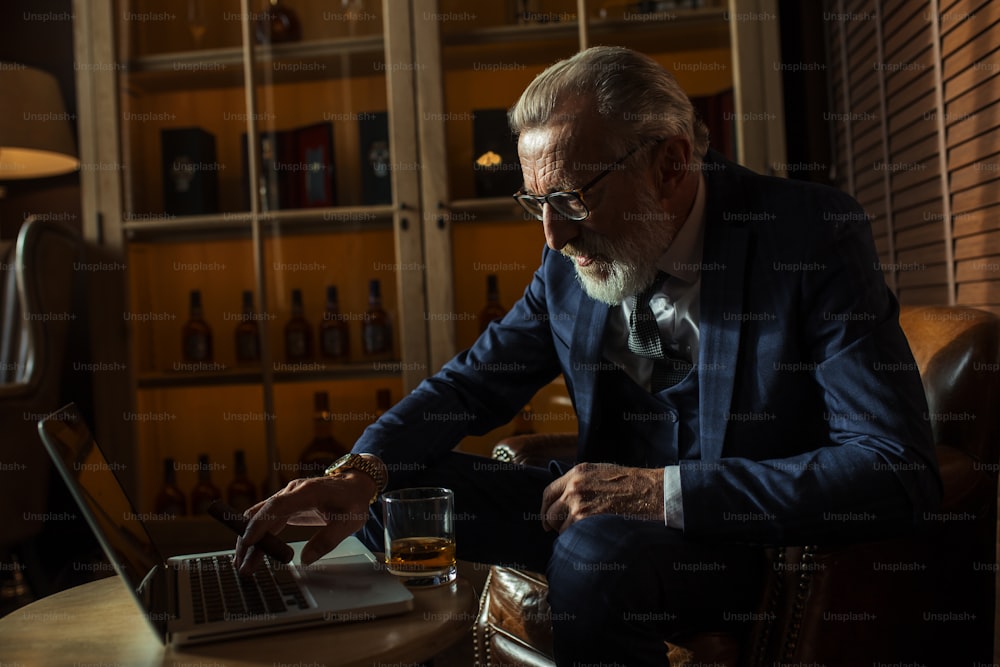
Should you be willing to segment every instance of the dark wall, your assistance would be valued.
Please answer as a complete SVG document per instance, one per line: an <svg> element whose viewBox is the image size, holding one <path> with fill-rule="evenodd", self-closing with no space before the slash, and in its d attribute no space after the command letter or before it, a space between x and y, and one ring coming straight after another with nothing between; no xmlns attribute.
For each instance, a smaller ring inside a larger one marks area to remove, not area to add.
<svg viewBox="0 0 1000 667"><path fill-rule="evenodd" d="M0 4L0 61L18 63L43 70L55 76L59 83L66 109L74 120L77 116L74 61L72 0L3 0ZM81 217L79 175L75 173L56 177L0 182L0 187L6 188L6 196L0 199L0 239L10 239L15 236L24 218L33 213L68 221L79 229ZM1 90L0 94L11 94Z"/></svg>
<svg viewBox="0 0 1000 667"><path fill-rule="evenodd" d="M782 63L787 67L782 72L783 95L786 124L786 148L789 177L799 179L829 184L832 164L829 124L826 114L829 110L827 77L829 73L824 39L822 3L817 1L779 0L779 12L781 24L781 45Z"/></svg>

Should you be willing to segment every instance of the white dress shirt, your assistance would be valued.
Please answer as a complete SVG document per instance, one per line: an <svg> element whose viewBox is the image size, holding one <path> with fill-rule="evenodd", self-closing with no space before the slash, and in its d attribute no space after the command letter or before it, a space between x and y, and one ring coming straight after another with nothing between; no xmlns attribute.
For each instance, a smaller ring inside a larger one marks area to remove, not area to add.
<svg viewBox="0 0 1000 667"><path fill-rule="evenodd" d="M658 261L656 266L669 276L650 299L650 305L659 327L665 350L672 356L684 358L697 365L699 345L699 316L701 267L703 255L704 224L706 199L704 177L699 174L698 190L691 211L671 245ZM606 360L620 368L640 386L650 390L654 360L634 354L628 348L629 321L635 299L632 295L612 309L605 335L603 353ZM667 526L683 529L683 513L679 465L666 466L664 473L664 508Z"/></svg>

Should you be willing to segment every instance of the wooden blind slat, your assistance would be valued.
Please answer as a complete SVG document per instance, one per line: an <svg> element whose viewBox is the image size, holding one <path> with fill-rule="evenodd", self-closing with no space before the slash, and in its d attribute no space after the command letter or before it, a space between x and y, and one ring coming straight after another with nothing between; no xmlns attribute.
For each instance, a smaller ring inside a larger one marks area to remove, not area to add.
<svg viewBox="0 0 1000 667"><path fill-rule="evenodd" d="M1000 228L1000 204L974 211L959 211L953 213L953 233L956 238L966 236Z"/></svg>
<svg viewBox="0 0 1000 667"><path fill-rule="evenodd" d="M969 211L993 205L1000 199L1000 194L994 185L989 187L976 187L958 192L952 191L952 205L953 211Z"/></svg>
<svg viewBox="0 0 1000 667"><path fill-rule="evenodd" d="M912 270L902 270L896 273L897 283L900 288L905 288L931 286L947 286L947 273L945 264L941 263L936 265L928 265ZM902 261L899 263L905 267L910 262ZM940 251L938 250L935 255L940 259ZM914 264L921 264L917 262Z"/></svg>
<svg viewBox="0 0 1000 667"><path fill-rule="evenodd" d="M994 230L984 233L958 239L955 242L955 250L954 255L957 260L984 257L994 255L1000 253L1000 230Z"/></svg>
<svg viewBox="0 0 1000 667"><path fill-rule="evenodd" d="M946 101L950 101L956 98L972 89L982 85L990 79L995 79L1000 70L995 69L991 70L982 68L978 69L969 67L960 74L944 82L944 94ZM997 81L993 81L990 85L995 86ZM994 98L988 101L994 101Z"/></svg>
<svg viewBox="0 0 1000 667"><path fill-rule="evenodd" d="M956 280L961 283L988 280L1000 280L1000 255L995 255L971 260L964 260L956 263Z"/></svg>
<svg viewBox="0 0 1000 667"><path fill-rule="evenodd" d="M949 148L948 161L948 170L955 171L966 165L989 162L991 157L1000 152L1000 131L993 127L992 131L988 131L970 140ZM996 171L997 159L992 159L992 170ZM982 169L989 170L990 166L983 166Z"/></svg>
<svg viewBox="0 0 1000 667"><path fill-rule="evenodd" d="M889 145L890 153L894 160L909 162L918 159L923 159L937 152L937 122L933 120L925 120L921 117L919 121L895 133L890 133ZM928 141L931 145L928 148ZM907 155L903 155L904 151Z"/></svg>
<svg viewBox="0 0 1000 667"><path fill-rule="evenodd" d="M1000 303L1000 281L980 281L963 283L958 286L958 301L961 303L990 303L995 304Z"/></svg>
<svg viewBox="0 0 1000 667"><path fill-rule="evenodd" d="M992 191L995 195L1000 192L1000 183L996 182L1000 174L1000 157L992 160L984 160L955 171L951 173L951 188L953 193L957 193L980 186Z"/></svg>
<svg viewBox="0 0 1000 667"><path fill-rule="evenodd" d="M913 288L914 287L900 289L898 297L901 303L909 305L940 305L948 302L948 291L947 286L941 286L939 287Z"/></svg>
<svg viewBox="0 0 1000 667"><path fill-rule="evenodd" d="M932 166L935 172L939 172L938 155L938 147L935 135L931 135L897 153L893 157L894 161L901 163L911 163L922 162Z"/></svg>
<svg viewBox="0 0 1000 667"><path fill-rule="evenodd" d="M929 199L935 197L940 198L939 173L936 161L929 160L918 162L893 162L895 171L891 179L891 185L893 192L904 197L909 190L918 189L931 191L922 193Z"/></svg>
<svg viewBox="0 0 1000 667"><path fill-rule="evenodd" d="M1000 22L1000 5L994 0L972 0L958 3L947 11L942 11L942 16L949 15L954 19L947 21L942 21L942 54L945 59L962 45L972 40L986 31L992 31L996 23ZM972 15L972 18L964 20L960 17Z"/></svg>
<svg viewBox="0 0 1000 667"><path fill-rule="evenodd" d="M897 248L902 249L907 249L930 244L942 241L941 225L940 221L935 224L923 224L913 228L898 232L895 238Z"/></svg>
<svg viewBox="0 0 1000 667"><path fill-rule="evenodd" d="M895 17L887 19L884 25L883 34L885 38L884 54L887 62L898 61L906 61L913 58L915 54L925 49L929 49L932 44L932 33L930 24L923 18L918 6L917 11L907 16L900 16L899 20L894 20Z"/></svg>
<svg viewBox="0 0 1000 667"><path fill-rule="evenodd" d="M945 119L948 124L946 132L947 144L949 148L957 145L974 137L991 131L995 133L1000 122L1000 100L977 112L958 111L958 105L951 104L946 108ZM988 93L988 90L983 90L979 93Z"/></svg>
<svg viewBox="0 0 1000 667"><path fill-rule="evenodd" d="M997 43L986 40L976 40L963 45L943 60L943 76L946 81L953 79L969 68L985 69L989 70L992 64L995 69Z"/></svg>
<svg viewBox="0 0 1000 667"><path fill-rule="evenodd" d="M895 209L904 208L914 208L918 206L924 206L931 202L940 199L941 195L940 189L936 183L926 187L917 187L899 191L894 190L892 196L893 205Z"/></svg>
<svg viewBox="0 0 1000 667"><path fill-rule="evenodd" d="M940 226L943 221L943 205L939 197L925 205L905 210L897 209L894 213L894 225L897 231L906 230L929 223L935 223L935 226ZM940 235L940 227L938 229Z"/></svg>

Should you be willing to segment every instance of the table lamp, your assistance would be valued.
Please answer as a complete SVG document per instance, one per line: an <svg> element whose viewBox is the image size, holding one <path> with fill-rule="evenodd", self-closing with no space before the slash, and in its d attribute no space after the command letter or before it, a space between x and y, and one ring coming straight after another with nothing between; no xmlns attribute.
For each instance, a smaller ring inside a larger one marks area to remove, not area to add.
<svg viewBox="0 0 1000 667"><path fill-rule="evenodd" d="M68 173L78 168L79 164L70 123L72 117L66 112L56 79L51 75L40 70L13 63L0 63L0 180L28 179Z"/></svg>

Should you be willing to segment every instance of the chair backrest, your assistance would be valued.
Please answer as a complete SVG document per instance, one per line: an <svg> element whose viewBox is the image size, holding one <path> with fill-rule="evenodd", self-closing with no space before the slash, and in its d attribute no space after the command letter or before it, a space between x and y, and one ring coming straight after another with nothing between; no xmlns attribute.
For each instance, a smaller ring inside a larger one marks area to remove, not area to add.
<svg viewBox="0 0 1000 667"><path fill-rule="evenodd" d="M975 461L993 466L1000 460L1000 340L1000 318L986 310L964 307L928 306L901 308L900 322L919 368L928 402L929 413L935 444L953 447L961 450Z"/></svg>
<svg viewBox="0 0 1000 667"><path fill-rule="evenodd" d="M47 494L50 463L37 434L36 420L61 406L60 390L71 327L79 316L74 310L75 266L83 246L79 234L62 223L31 218L21 228L13 247L5 250L0 275L0 402L0 459L8 464L0 474L0 523L3 527L1 542L9 544L24 540L41 530Z"/></svg>

